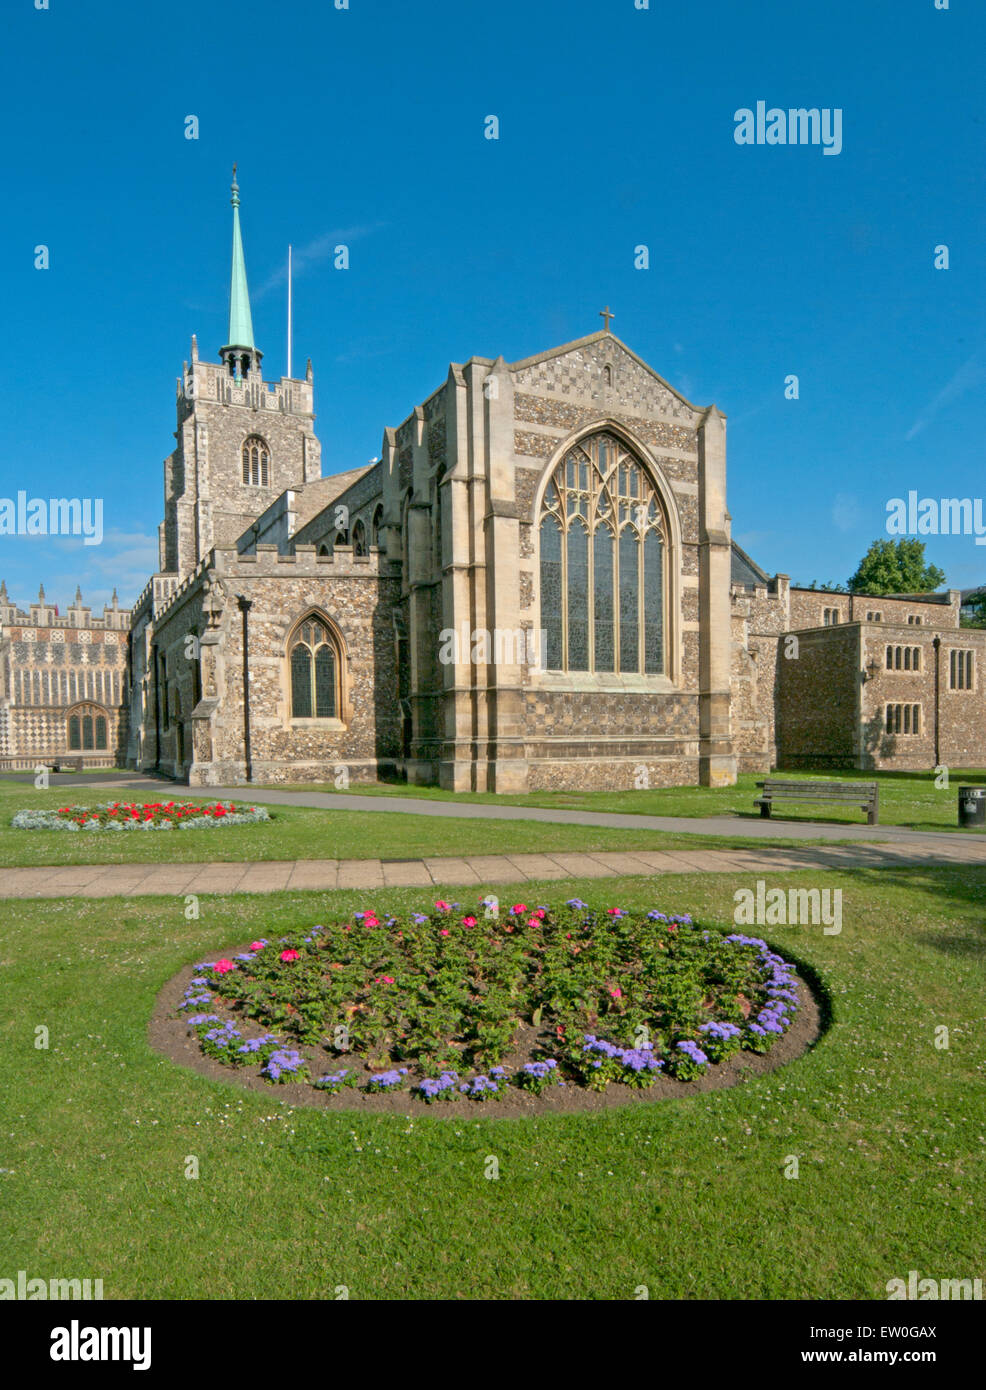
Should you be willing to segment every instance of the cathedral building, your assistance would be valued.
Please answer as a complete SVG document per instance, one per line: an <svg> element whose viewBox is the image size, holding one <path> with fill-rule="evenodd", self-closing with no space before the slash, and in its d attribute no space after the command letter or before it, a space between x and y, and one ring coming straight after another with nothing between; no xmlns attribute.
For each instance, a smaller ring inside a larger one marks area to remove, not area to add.
<svg viewBox="0 0 986 1390"><path fill-rule="evenodd" d="M0 770L27 770L56 765L76 768L122 765L127 749L129 610L120 608L116 594L99 616L83 603L80 589L64 613L46 601L43 585L36 602L24 609L10 599L5 583L0 583Z"/></svg>
<svg viewBox="0 0 986 1390"><path fill-rule="evenodd" d="M453 365L428 398L385 435L378 463L322 478L313 409L313 375L266 381L253 335L235 180L229 337L216 362L200 361L196 340L178 382L176 446L166 463L159 565L132 610L127 762L206 786L243 782L348 781L397 772L412 783L502 792L679 784L728 785L739 771L791 766L928 767L943 761L984 763L983 633L958 630L958 593L875 599L794 589L783 574L770 578L732 542L726 490L726 418L717 407L689 402L609 330L608 310L602 330L518 362L478 357Z"/></svg>

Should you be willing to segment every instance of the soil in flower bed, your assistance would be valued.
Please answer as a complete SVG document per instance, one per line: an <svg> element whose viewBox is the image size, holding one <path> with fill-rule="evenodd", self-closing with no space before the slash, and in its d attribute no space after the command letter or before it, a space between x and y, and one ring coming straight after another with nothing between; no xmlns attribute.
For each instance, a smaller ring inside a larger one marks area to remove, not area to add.
<svg viewBox="0 0 986 1390"><path fill-rule="evenodd" d="M591 911L575 900L558 909L516 906L484 918L440 901L432 912L382 920L370 909L338 924L308 928L278 942L255 941L229 958L188 966L160 994L148 1028L151 1046L203 1075L271 1093L292 1105L464 1118L481 1110L490 1118L603 1109L731 1086L790 1062L814 1044L823 1028L820 1004L793 965L759 939L702 928L686 917ZM345 1071L344 1088L325 1091L312 1084ZM426 1104L420 1085L444 1081L439 1097ZM347 1050L335 1050L340 1019L351 1029ZM364 1089L373 1077L382 1078L382 1090Z"/></svg>

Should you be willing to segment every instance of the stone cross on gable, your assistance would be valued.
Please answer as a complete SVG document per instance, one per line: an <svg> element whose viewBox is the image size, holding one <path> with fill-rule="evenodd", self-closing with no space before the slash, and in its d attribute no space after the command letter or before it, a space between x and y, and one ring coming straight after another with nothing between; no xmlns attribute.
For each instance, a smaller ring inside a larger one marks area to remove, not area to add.
<svg viewBox="0 0 986 1390"><path fill-rule="evenodd" d="M609 332L609 320L616 316L610 310L608 304L603 311L600 311L600 317L604 317L604 327L605 331Z"/></svg>

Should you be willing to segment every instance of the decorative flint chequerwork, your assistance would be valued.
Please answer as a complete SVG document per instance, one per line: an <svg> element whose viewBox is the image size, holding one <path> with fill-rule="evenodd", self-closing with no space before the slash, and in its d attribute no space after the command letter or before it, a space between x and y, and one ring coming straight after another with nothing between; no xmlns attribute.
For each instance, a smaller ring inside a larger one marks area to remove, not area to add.
<svg viewBox="0 0 986 1390"><path fill-rule="evenodd" d="M602 432L578 442L555 469L544 495L539 525L541 626L546 635L544 668L559 671L659 675L665 673L665 601L669 533L664 508L641 461L616 437Z"/></svg>

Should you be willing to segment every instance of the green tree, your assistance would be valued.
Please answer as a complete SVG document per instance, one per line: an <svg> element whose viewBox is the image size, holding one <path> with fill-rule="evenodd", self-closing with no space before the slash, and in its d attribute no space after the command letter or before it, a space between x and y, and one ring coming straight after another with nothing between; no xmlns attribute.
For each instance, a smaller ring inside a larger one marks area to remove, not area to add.
<svg viewBox="0 0 986 1390"><path fill-rule="evenodd" d="M970 595L966 601L966 605L972 610L970 618L960 618L960 626L967 628L986 628L986 587L977 593Z"/></svg>
<svg viewBox="0 0 986 1390"><path fill-rule="evenodd" d="M875 540L848 582L849 592L877 595L907 594L930 592L938 588L945 580L944 571L925 562L925 544L914 537L902 537L897 539Z"/></svg>

